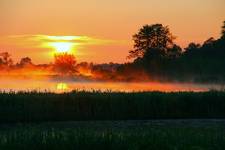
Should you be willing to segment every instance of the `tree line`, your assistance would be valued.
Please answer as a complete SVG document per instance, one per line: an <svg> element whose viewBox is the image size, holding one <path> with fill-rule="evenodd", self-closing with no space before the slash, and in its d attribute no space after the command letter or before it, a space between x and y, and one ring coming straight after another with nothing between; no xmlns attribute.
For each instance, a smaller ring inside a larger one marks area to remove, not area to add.
<svg viewBox="0 0 225 150"><path fill-rule="evenodd" d="M205 41L202 45L194 42L190 43L187 47L183 49L178 45L173 42L175 38L170 31L168 26L164 26L161 24L145 25L139 30L137 34L133 35L134 47L129 53L128 58L132 58L135 60L131 63L127 63L123 65L118 68L118 72L125 75L128 71L131 79L136 77L129 73L133 72L135 74L135 72L143 72L147 74L152 80L169 81L183 81L206 82L220 82L225 81L225 22L224 20L221 32L221 36L218 40L211 37Z"/></svg>
<svg viewBox="0 0 225 150"><path fill-rule="evenodd" d="M128 58L133 60L132 62L121 64L115 63L95 64L87 62L81 62L77 63L75 56L71 54L64 53L55 55L55 59L54 63L38 65L33 64L31 58L27 57L22 58L18 63L14 64L12 59L10 58L10 54L6 52L0 53L0 70L13 70L23 68L28 68L46 70L60 75L81 76L87 76L91 79L118 81L147 81L152 80L160 81L199 82L225 82L225 20L221 29L221 36L217 39L210 37L202 44L191 42L186 48L182 48L174 42L175 36L170 31L169 27L161 24L145 25L135 34L133 36L134 45L132 50L129 51Z"/></svg>

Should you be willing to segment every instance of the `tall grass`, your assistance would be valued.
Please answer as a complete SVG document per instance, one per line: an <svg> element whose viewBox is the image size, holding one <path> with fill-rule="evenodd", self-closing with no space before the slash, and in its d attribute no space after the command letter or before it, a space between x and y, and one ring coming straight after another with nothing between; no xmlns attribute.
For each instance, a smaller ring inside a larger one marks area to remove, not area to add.
<svg viewBox="0 0 225 150"><path fill-rule="evenodd" d="M218 92L214 91L197 93L193 92L177 92L173 93L153 92L128 93L118 92L95 92L76 91L69 93L58 94L52 93L25 92L13 93L15 92L7 93L0 93L0 122L27 122L50 121L86 120L119 120L142 119L155 119L178 118L225 118L225 92Z"/></svg>
<svg viewBox="0 0 225 150"><path fill-rule="evenodd" d="M157 125L153 123L146 125L141 124L133 126L128 123L122 123L122 126L117 123L110 122L110 127L101 122L89 123L91 122L86 122L79 125L75 123L61 123L61 125L57 125L50 123L46 123L42 125L38 124L25 124L2 127L0 129L0 149L5 150L26 150L30 149L35 150L72 150L76 149L81 150L147 150L204 150L225 150L225 131L224 124L207 126L189 125L184 124L182 125Z"/></svg>

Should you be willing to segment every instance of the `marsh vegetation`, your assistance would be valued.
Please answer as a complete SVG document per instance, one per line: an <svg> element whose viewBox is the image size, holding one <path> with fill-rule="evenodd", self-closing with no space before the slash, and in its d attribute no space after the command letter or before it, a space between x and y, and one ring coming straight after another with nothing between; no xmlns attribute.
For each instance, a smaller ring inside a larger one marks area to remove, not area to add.
<svg viewBox="0 0 225 150"><path fill-rule="evenodd" d="M225 118L225 92L221 91L197 92L173 92L169 93L159 92L135 92L131 93L121 92L109 92L94 91L90 92L86 91L75 91L68 93L62 93L60 94L44 92L32 92L22 92L0 93L0 122L32 122L49 121L94 120L131 120L154 119L165 119L188 118Z"/></svg>

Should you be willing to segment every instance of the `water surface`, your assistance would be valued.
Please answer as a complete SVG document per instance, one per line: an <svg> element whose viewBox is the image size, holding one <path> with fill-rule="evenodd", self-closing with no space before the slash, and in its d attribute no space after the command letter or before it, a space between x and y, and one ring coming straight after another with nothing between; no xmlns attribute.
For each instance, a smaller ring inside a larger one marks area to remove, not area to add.
<svg viewBox="0 0 225 150"><path fill-rule="evenodd" d="M196 91L194 92L203 91L208 91L213 89L216 90L223 90L223 85L209 84L205 84L183 83L170 83L148 82L101 82L79 81L57 81L46 79L7 79L1 78L0 81L0 90L3 91L29 91L33 90L44 91L49 91L58 93L63 92L69 92L73 90L85 90L90 91L88 90L115 91L135 92L142 91L162 91L166 92L181 91Z"/></svg>

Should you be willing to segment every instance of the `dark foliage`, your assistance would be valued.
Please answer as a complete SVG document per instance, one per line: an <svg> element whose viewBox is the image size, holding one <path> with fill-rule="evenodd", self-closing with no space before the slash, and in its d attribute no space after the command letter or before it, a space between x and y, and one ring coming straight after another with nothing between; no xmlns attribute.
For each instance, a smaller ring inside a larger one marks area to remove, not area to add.
<svg viewBox="0 0 225 150"><path fill-rule="evenodd" d="M181 150L225 150L225 129L224 122L217 122L208 124L207 122L203 125L200 123L189 123L192 121L185 121L181 124L173 123L177 121L137 121L115 122L111 121L101 122L66 122L52 123L30 124L1 125L0 132L0 150L26 150L30 149L35 150L105 150L174 150L178 149Z"/></svg>
<svg viewBox="0 0 225 150"><path fill-rule="evenodd" d="M7 52L3 52L1 53L0 54L0 66L7 66L8 67L12 65L13 63L12 59L10 58L10 54Z"/></svg>
<svg viewBox="0 0 225 150"><path fill-rule="evenodd" d="M150 51L157 50L163 54L166 50L166 49L172 45L173 45L173 40L174 38L170 32L168 27L161 24L154 24L152 25L146 25L141 28L137 34L133 35L134 45L134 50L131 50L129 53L131 54L127 57L131 58L135 58L144 57L145 53L155 53Z"/></svg>
<svg viewBox="0 0 225 150"><path fill-rule="evenodd" d="M54 70L57 72L61 73L62 74L72 74L77 71L75 69L76 61L75 56L71 54L65 53L61 53L59 54L55 54Z"/></svg>
<svg viewBox="0 0 225 150"><path fill-rule="evenodd" d="M215 92L195 93L191 92L177 93L163 93L159 92L141 93L119 93L85 92L77 92L61 94L45 93L38 93L33 92L29 93L4 93L0 94L0 122L27 122L50 121L86 120L116 120L145 119L178 118L225 118L225 92Z"/></svg>
<svg viewBox="0 0 225 150"><path fill-rule="evenodd" d="M225 82L225 21L222 30L222 36L218 39L210 38L203 43L203 45L192 43L189 44L188 47L183 50L177 45L173 44L173 37L169 31L168 27L164 27L158 24L154 25L148 25L143 27L138 33L134 35L134 50L130 51L130 56L136 56L133 58L136 58L132 64L130 64L130 68L135 68L132 70L143 70L148 73L149 79L154 79L162 81L179 81L208 82L216 82L218 83ZM127 69L125 65L122 69ZM120 72L122 72L121 69L120 67ZM160 41L164 41L163 43Z"/></svg>

